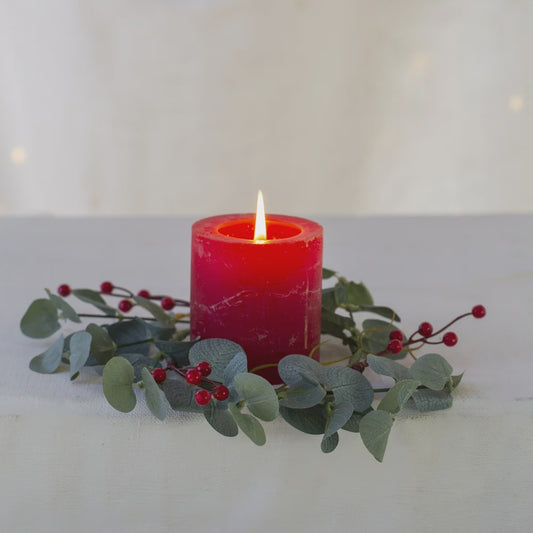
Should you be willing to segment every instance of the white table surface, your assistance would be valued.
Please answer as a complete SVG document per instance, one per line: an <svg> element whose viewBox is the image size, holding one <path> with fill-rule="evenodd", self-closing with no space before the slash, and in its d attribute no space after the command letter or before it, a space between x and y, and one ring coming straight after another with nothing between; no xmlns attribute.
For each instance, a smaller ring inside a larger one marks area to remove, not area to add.
<svg viewBox="0 0 533 533"><path fill-rule="evenodd" d="M131 414L116 413L106 402L93 375L85 373L72 384L66 372L47 376L29 372L28 361L50 343L25 338L19 331L19 320L30 302L61 283L95 288L106 279L133 289L147 288L183 297L188 297L190 219L171 218L85 219L0 219L0 510L0 530L41 532L196 531L268 532L277 531L417 531L521 532L533 530L533 361L531 325L533 298L533 215L511 216L411 218L317 218L325 227L324 265L367 284L378 303L392 306L401 314L406 331L426 319L438 325L482 302L489 312L484 320L467 319L453 327L460 337L456 348L441 350L457 371L466 371L452 409L424 415L399 416L393 427L383 465L376 462L364 448L358 435L343 432L338 449L327 456L320 451L320 438L302 434L280 420L267 424L267 445L258 448L242 435L230 440L217 434L200 416L171 413L164 422L157 421L141 402Z"/></svg>

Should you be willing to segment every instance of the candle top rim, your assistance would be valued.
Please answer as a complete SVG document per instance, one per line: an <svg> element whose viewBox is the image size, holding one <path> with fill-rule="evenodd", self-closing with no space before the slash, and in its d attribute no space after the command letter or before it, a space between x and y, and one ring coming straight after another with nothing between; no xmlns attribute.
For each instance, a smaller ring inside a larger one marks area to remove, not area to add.
<svg viewBox="0 0 533 533"><path fill-rule="evenodd" d="M202 236L214 240L231 243L245 243L258 244L267 243L271 245L307 240L322 236L323 232L322 226L316 222L305 218L287 215L271 214L266 214L267 226L271 222L276 222L289 227L293 227L300 231L294 234L277 238L270 238L260 241L255 241L249 238L239 237L225 234L220 231L221 228L232 223L249 223L253 226L255 223L255 213L242 213L240 214L229 214L217 215L198 220L192 226L193 235L198 236Z"/></svg>

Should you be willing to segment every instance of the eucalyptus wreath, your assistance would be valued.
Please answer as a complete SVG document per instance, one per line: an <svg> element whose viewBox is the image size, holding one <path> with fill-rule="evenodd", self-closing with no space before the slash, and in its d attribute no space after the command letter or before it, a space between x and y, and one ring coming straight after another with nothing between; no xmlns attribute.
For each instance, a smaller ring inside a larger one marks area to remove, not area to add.
<svg viewBox="0 0 533 533"><path fill-rule="evenodd" d="M151 295L145 288L137 294L108 282L101 283L100 290L72 289L66 284L60 285L56 295L46 288L47 297L37 299L30 304L20 323L22 333L37 340L58 335L48 349L31 359L28 367L35 372L49 374L67 368L73 381L88 367L101 376L104 396L112 407L126 414L134 409L139 397L143 396L149 411L162 421L169 410L200 412L214 429L224 436L233 437L241 431L259 446L267 442L263 422L270 422L280 416L294 428L308 434L321 436L321 450L327 454L337 447L341 430L359 434L364 445L378 461L382 462L393 422L402 408L425 412L446 409L452 406L452 395L463 375L455 374L444 356L433 352L417 355L417 351L432 345L455 346L458 336L447 328L465 316L484 317L485 307L477 305L435 332L430 322L422 322L416 331L408 336L399 328L400 316L388 306L377 306L365 284L350 281L331 270L323 269L321 332L328 342L332 337L349 349L347 355L335 361L319 362L308 355L290 354L281 359L277 369L283 384L273 385L249 368L245 352L238 344L226 339L189 340L188 312L176 312L175 307L187 308L188 302L167 296ZM390 378L391 387L377 388L363 375L369 366L374 373ZM97 312L78 312L66 300L72 295L86 307L96 308ZM82 330L68 334L60 331L68 322L82 325L89 322ZM408 357L413 361L410 366L397 362ZM110 298L120 298L117 307L110 304ZM136 317L129 313L132 308L141 311Z"/></svg>

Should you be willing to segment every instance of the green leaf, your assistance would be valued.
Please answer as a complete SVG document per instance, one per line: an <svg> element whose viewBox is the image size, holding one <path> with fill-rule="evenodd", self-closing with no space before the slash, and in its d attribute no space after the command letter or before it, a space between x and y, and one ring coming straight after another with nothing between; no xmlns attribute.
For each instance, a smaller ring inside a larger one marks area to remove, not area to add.
<svg viewBox="0 0 533 533"><path fill-rule="evenodd" d="M198 412L203 409L195 402L193 393L194 389L182 378L176 375L176 379L167 378L160 386L173 410Z"/></svg>
<svg viewBox="0 0 533 533"><path fill-rule="evenodd" d="M393 422L392 415L388 412L376 410L365 415L360 421L359 430L362 440L365 446L378 462L382 462L386 448L388 439Z"/></svg>
<svg viewBox="0 0 533 533"><path fill-rule="evenodd" d="M325 268L323 268L322 271L322 278L324 279L328 279L336 275L336 272L332 270Z"/></svg>
<svg viewBox="0 0 533 533"><path fill-rule="evenodd" d="M70 352L70 377L72 381L75 377L79 372L79 371L85 364L90 355L91 341L91 335L84 331L80 331L73 334L70 340L69 348Z"/></svg>
<svg viewBox="0 0 533 533"><path fill-rule="evenodd" d="M325 435L326 438L331 436L344 426L351 417L354 411L352 406L350 402L346 401L340 403L336 403L333 409L326 428Z"/></svg>
<svg viewBox="0 0 533 533"><path fill-rule="evenodd" d="M229 410L239 427L256 445L261 446L266 443L266 435L264 429L258 420L254 417L250 415L241 413L239 409L233 403L229 403Z"/></svg>
<svg viewBox="0 0 533 533"><path fill-rule="evenodd" d="M324 383L328 389L332 391L335 398L335 403L338 404L345 402L349 402L353 410L361 412L367 409L372 403L374 396L374 392L371 384L361 373L348 367L342 367L330 366L325 369L325 376Z"/></svg>
<svg viewBox="0 0 533 533"><path fill-rule="evenodd" d="M32 338L45 338L50 336L61 328L58 319L58 313L54 304L49 300L44 298L33 301L22 318L20 324L20 328L23 334Z"/></svg>
<svg viewBox="0 0 533 533"><path fill-rule="evenodd" d="M254 374L246 373L242 373L235 376L234 381L234 387L238 395L245 400L247 407L253 415L265 421L272 421L279 415L279 404L276 392L272 385L268 381L262 377Z"/></svg>
<svg viewBox="0 0 533 533"><path fill-rule="evenodd" d="M386 411L394 414L400 411L403 406L416 390L420 383L419 381L409 379L398 382L388 391L379 404L377 408L379 410Z"/></svg>
<svg viewBox="0 0 533 533"><path fill-rule="evenodd" d="M62 318L70 320L76 323L81 323L81 320L74 308L69 304L62 298L52 293L46 288L46 291L50 300L54 305L62 314Z"/></svg>
<svg viewBox="0 0 533 533"><path fill-rule="evenodd" d="M247 359L245 354L242 350L233 357L226 367L224 371L223 379L223 383L228 387L232 385L235 377L239 374L247 372Z"/></svg>
<svg viewBox="0 0 533 533"><path fill-rule="evenodd" d="M376 356L368 353L367 360L371 369L378 374L379 374L391 377L398 381L410 379L411 375L408 368L390 359L380 356Z"/></svg>
<svg viewBox="0 0 533 533"><path fill-rule="evenodd" d="M305 409L294 409L282 406L279 409L281 415L285 421L295 428L305 433L314 435L323 434L325 431L327 420L327 415L325 406L321 404Z"/></svg>
<svg viewBox="0 0 533 533"><path fill-rule="evenodd" d="M117 316L117 311L112 307L108 305L98 292L90 289L73 289L72 294L80 300L84 302L92 305L100 310L105 314L109 316Z"/></svg>
<svg viewBox="0 0 533 533"><path fill-rule="evenodd" d="M144 320L138 318L130 320L122 320L106 326L104 328L117 347L116 355L133 352L140 353L144 355L148 355L151 345L151 341L141 342L152 338L152 334Z"/></svg>
<svg viewBox="0 0 533 533"><path fill-rule="evenodd" d="M106 364L115 354L117 350L117 346L116 345L106 330L96 324L92 323L86 327L86 330L91 337L92 338L90 350L95 360L100 364Z"/></svg>
<svg viewBox="0 0 533 533"><path fill-rule="evenodd" d="M104 394L108 402L117 410L125 413L133 410L136 404L136 397L132 387L134 375L134 370L131 364L124 358L120 356L115 356L105 366L103 372L103 388Z"/></svg>
<svg viewBox="0 0 533 533"><path fill-rule="evenodd" d="M149 370L146 368L142 368L142 378L145 388L145 397L148 408L160 421L165 419L167 408L167 403L164 394L155 381Z"/></svg>
<svg viewBox="0 0 533 533"><path fill-rule="evenodd" d="M446 385L445 390L449 392L451 392L459 385L462 380L464 373L464 372L458 375L451 376Z"/></svg>
<svg viewBox="0 0 533 533"><path fill-rule="evenodd" d="M287 384L291 386L296 386L305 381L305 384L310 383L320 383L323 378L324 367L315 360L310 357L298 354L292 354L281 359L278 365L278 372L282 380Z"/></svg>
<svg viewBox="0 0 533 533"><path fill-rule="evenodd" d="M55 372L60 365L63 351L64 341L63 335L61 335L46 351L36 356L30 361L29 368L36 372L46 374Z"/></svg>
<svg viewBox="0 0 533 533"><path fill-rule="evenodd" d="M447 409L451 407L453 402L452 396L448 393L443 391L419 390L414 393L412 397L416 407L419 411L424 412Z"/></svg>
<svg viewBox="0 0 533 533"><path fill-rule="evenodd" d="M210 402L207 406L204 407L203 412L205 417L208 422L216 431L224 436L233 437L238 434L238 427L234 418L228 410L224 410L217 408L214 402Z"/></svg>
<svg viewBox="0 0 533 533"><path fill-rule="evenodd" d="M449 363L440 355L435 353L430 353L422 356L415 361L409 370L412 378L417 380L430 389L435 390L442 390L451 376L453 370Z"/></svg>
<svg viewBox="0 0 533 533"><path fill-rule="evenodd" d="M190 342L180 341L156 341L155 344L157 348L171 359L171 362L179 367L187 366L189 363L189 352L191 348L197 341Z"/></svg>
<svg viewBox="0 0 533 533"><path fill-rule="evenodd" d="M371 407L363 413L356 412L354 411L349 419L341 429L352 432L357 433L359 432L359 425L361 420L367 413L373 410Z"/></svg>
<svg viewBox="0 0 533 533"><path fill-rule="evenodd" d="M206 361L211 365L212 371L209 378L214 381L223 382L224 374L226 368L235 356L244 350L239 345L226 339L213 338L198 341L190 350L189 355L190 365L196 365L202 361Z"/></svg>
<svg viewBox="0 0 533 533"><path fill-rule="evenodd" d="M370 312L386 318L393 321L400 322L401 320L398 314L394 312L391 308L383 306L364 305L360 305L358 311Z"/></svg>
<svg viewBox="0 0 533 533"><path fill-rule="evenodd" d="M346 295L346 303L352 306L357 307L364 305L372 306L374 302L372 297L369 291L366 286L362 283L356 283L352 281L347 281L343 278L339 278L339 282L343 287L345 291Z"/></svg>
<svg viewBox="0 0 533 533"><path fill-rule="evenodd" d="M175 324L175 319L170 315L165 312L161 307L150 300L139 296L134 296L133 298L135 302L145 309L162 325L166 327L173 327Z"/></svg>
<svg viewBox="0 0 533 533"><path fill-rule="evenodd" d="M142 380L142 370L146 368L151 371L154 368L159 365L151 358L139 353L122 353L120 356L128 361L132 366L134 370L134 384Z"/></svg>
<svg viewBox="0 0 533 533"><path fill-rule="evenodd" d="M309 380L304 376L303 380L297 385L286 390L280 398L280 405L288 407L301 409L311 407L322 401L326 394L326 390L318 383Z"/></svg>
<svg viewBox="0 0 533 533"><path fill-rule="evenodd" d="M355 322L350 317L342 316L326 308L322 308L321 325L321 333L331 335L335 337L342 338L344 337L344 331L355 328Z"/></svg>
<svg viewBox="0 0 533 533"><path fill-rule="evenodd" d="M338 444L339 440L339 436L337 432L336 432L331 435L327 436L325 434L321 442L321 448L322 452L326 453L330 453L335 450Z"/></svg>

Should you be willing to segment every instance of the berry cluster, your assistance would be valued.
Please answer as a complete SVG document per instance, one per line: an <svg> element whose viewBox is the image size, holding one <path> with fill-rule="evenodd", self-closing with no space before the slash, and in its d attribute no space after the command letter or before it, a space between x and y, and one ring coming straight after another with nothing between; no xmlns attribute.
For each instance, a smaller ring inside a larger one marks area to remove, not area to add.
<svg viewBox="0 0 533 533"><path fill-rule="evenodd" d="M170 363L165 369L161 368L157 368L152 371L152 376L157 383L161 383L165 381L167 376L167 371L172 370L183 376L188 383L193 386L207 386L210 390L201 387L195 394L195 400L198 405L204 406L210 403L212 397L219 401L225 401L229 396L229 390L225 385L217 383L205 378L211 374L211 366L207 361L202 361L194 367L184 368L178 368Z"/></svg>
<svg viewBox="0 0 533 533"><path fill-rule="evenodd" d="M117 307L123 313L128 313L136 304L130 299L134 297L133 292L125 288L116 286L111 281L103 281L100 286L100 293L104 295L113 296L121 298ZM170 311L176 306L189 306L188 302L167 296L153 295L146 289L139 290L137 295L143 298L151 300L158 300L162 308L166 311ZM67 284L61 284L57 290L58 294L63 297L69 296L72 292L71 287Z"/></svg>
<svg viewBox="0 0 533 533"><path fill-rule="evenodd" d="M457 321L467 316L473 316L476 318L483 318L486 314L486 308L482 305L475 305L470 312L459 316L442 328L435 332L432 324L426 321L421 323L416 331L405 341L403 332L399 330L393 330L389 335L389 343L386 350L379 355L384 355L387 353L397 354L415 344L444 344L445 346L452 347L456 345L458 341L458 337L456 333L452 331L445 332L440 341L434 341L428 340L442 333Z"/></svg>

